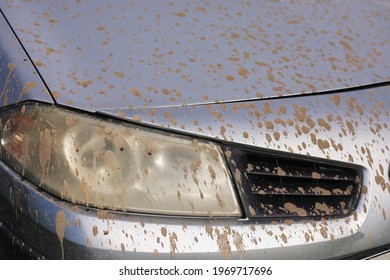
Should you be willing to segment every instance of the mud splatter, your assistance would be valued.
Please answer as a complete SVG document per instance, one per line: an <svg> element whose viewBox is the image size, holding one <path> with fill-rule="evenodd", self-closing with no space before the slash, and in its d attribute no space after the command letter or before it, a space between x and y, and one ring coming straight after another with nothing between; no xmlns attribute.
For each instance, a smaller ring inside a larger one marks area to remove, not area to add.
<svg viewBox="0 0 390 280"><path fill-rule="evenodd" d="M139 115L135 115L132 117L135 122L141 122L141 116Z"/></svg>
<svg viewBox="0 0 390 280"><path fill-rule="evenodd" d="M207 233L212 239L214 238L213 235L213 229L211 225L209 224L207 224L205 229Z"/></svg>
<svg viewBox="0 0 390 280"><path fill-rule="evenodd" d="M281 236L282 239L285 244L287 244L288 240L286 235L283 233Z"/></svg>
<svg viewBox="0 0 390 280"><path fill-rule="evenodd" d="M104 210L98 210L97 213L97 217L100 219L105 220L109 219L109 212Z"/></svg>
<svg viewBox="0 0 390 280"><path fill-rule="evenodd" d="M323 238L327 239L328 238L328 234L326 228L322 227L320 230L320 232L323 237Z"/></svg>
<svg viewBox="0 0 390 280"><path fill-rule="evenodd" d="M98 227L97 226L93 226L92 231L94 236L96 236L98 233Z"/></svg>
<svg viewBox="0 0 390 280"><path fill-rule="evenodd" d="M236 247L238 252L240 256L240 259L243 259L244 257L244 250L243 239L241 235L239 233L235 232L234 231L233 238L233 242Z"/></svg>
<svg viewBox="0 0 390 280"><path fill-rule="evenodd" d="M315 209L322 211L329 215L333 213L333 208L328 206L326 203L320 203L316 202L315 205Z"/></svg>
<svg viewBox="0 0 390 280"><path fill-rule="evenodd" d="M210 164L208 167L208 170L213 181L214 180L216 179L216 174L212 166Z"/></svg>
<svg viewBox="0 0 390 280"><path fill-rule="evenodd" d="M315 179L321 179L321 174L320 174L316 172L312 172L312 178Z"/></svg>
<svg viewBox="0 0 390 280"><path fill-rule="evenodd" d="M234 177L237 183L241 185L242 181L241 177L241 173L239 169L236 169L234 175Z"/></svg>
<svg viewBox="0 0 390 280"><path fill-rule="evenodd" d="M0 94L0 99L2 99L4 94L5 94L7 86L8 86L9 80L14 69L15 69L16 65L11 63L7 63L9 64L7 65L9 70L9 72L5 80L3 88ZM5 103L4 105L6 105Z"/></svg>
<svg viewBox="0 0 390 280"><path fill-rule="evenodd" d="M290 226L295 223L295 221L291 219L286 219L288 220L284 220L284 223L289 226Z"/></svg>
<svg viewBox="0 0 390 280"><path fill-rule="evenodd" d="M234 81L235 79L233 76L229 75L227 75L226 78L228 81Z"/></svg>
<svg viewBox="0 0 390 280"><path fill-rule="evenodd" d="M114 71L115 76L119 78L123 78L125 75L123 72L119 71Z"/></svg>
<svg viewBox="0 0 390 280"><path fill-rule="evenodd" d="M41 185L43 179L47 174L48 168L49 170L49 165L51 157L51 148L52 146L51 133L49 129L45 128L44 130L40 132L39 141L40 141L39 148L39 161L41 169Z"/></svg>
<svg viewBox="0 0 390 280"><path fill-rule="evenodd" d="M368 234L367 237L368 244L368 248L371 249L372 247L372 238L370 234Z"/></svg>
<svg viewBox="0 0 390 280"><path fill-rule="evenodd" d="M34 82L26 82L23 87L19 94L19 96L17 102L20 102L24 94L26 94L30 92L32 87L33 88L34 88L38 86L38 84Z"/></svg>
<svg viewBox="0 0 390 280"><path fill-rule="evenodd" d="M277 168L277 174L280 176L286 176L286 173L282 168L278 167Z"/></svg>
<svg viewBox="0 0 390 280"><path fill-rule="evenodd" d="M222 233L217 229L216 228L215 232L217 236L217 242L219 249L219 250L222 255L222 257L226 259L231 258L231 247L228 238L228 233L229 232L225 231Z"/></svg>
<svg viewBox="0 0 390 280"><path fill-rule="evenodd" d="M170 242L170 253L171 259L175 259L176 258L175 253L176 255L176 251L178 251L176 242L177 240L177 236L174 232L173 234L169 236Z"/></svg>
<svg viewBox="0 0 390 280"><path fill-rule="evenodd" d="M62 259L64 259L64 251L63 242L65 230L67 223L66 216L64 212L62 210L58 212L56 218L56 233L58 238L60 242L61 247Z"/></svg>
<svg viewBox="0 0 390 280"><path fill-rule="evenodd" d="M249 211L252 216L255 216L256 214L256 212L254 208L252 208L249 204Z"/></svg>
<svg viewBox="0 0 390 280"><path fill-rule="evenodd" d="M162 227L161 230L162 235L165 237L167 236L167 229L164 227Z"/></svg>
<svg viewBox="0 0 390 280"><path fill-rule="evenodd" d="M284 208L290 212L295 213L302 217L307 216L307 211L302 208L297 207L297 206L292 203L289 202L284 204Z"/></svg>

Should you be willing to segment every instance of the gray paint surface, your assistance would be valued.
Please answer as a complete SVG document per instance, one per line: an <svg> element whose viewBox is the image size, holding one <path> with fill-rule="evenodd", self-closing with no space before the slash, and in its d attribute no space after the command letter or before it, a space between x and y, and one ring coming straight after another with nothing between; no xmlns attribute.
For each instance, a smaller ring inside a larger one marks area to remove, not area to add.
<svg viewBox="0 0 390 280"><path fill-rule="evenodd" d="M26 54L17 39L12 32L4 18L0 14L0 87L0 105L4 106L28 100L34 100L48 102L53 102L51 97L44 84L33 66L30 62Z"/></svg>
<svg viewBox="0 0 390 280"><path fill-rule="evenodd" d="M389 180L389 86L358 90L336 94L223 104L198 105L220 101L248 100L281 95L289 95L389 81L389 2L365 2L361 1L331 2L325 4L270 2L245 7L231 2L182 2L171 5L167 2L135 2L115 1L116 5L95 1L19 2L2 2L0 6L58 103L126 119L198 137L208 137L228 145L232 143L337 161L362 166L367 191L362 196L354 214L345 218L317 221L278 222L265 224L255 220L221 219L188 219L86 209L52 197L10 170L5 164L0 163L0 202L13 210L6 212L7 225L41 252L53 258L247 258L335 258L388 244L390 187ZM1 22L1 84L5 84L0 101L5 105L31 99L51 102L49 94L3 18ZM57 217L65 217L67 223L61 235L56 227ZM30 85L31 90L23 91L24 84Z"/></svg>
<svg viewBox="0 0 390 280"><path fill-rule="evenodd" d="M390 79L390 52L388 34L390 8L389 2L373 1L346 1L341 4L336 0L327 3L274 1L262 2L207 1L203 2L183 1L118 1L112 2L91 1L20 1L4 2L0 6L27 50L58 103L93 111L102 109L155 107L223 101L257 99L266 96L291 95L382 82Z"/></svg>

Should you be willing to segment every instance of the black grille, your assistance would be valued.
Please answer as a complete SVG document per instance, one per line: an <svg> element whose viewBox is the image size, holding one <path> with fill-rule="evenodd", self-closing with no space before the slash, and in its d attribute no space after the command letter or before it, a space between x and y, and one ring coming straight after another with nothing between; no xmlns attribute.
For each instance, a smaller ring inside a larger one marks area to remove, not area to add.
<svg viewBox="0 0 390 280"><path fill-rule="evenodd" d="M231 167L241 194L246 212L249 217L274 217L281 218L343 216L350 214L354 209L358 200L361 187L361 176L359 170L336 164L298 158L287 157L279 154L261 154L238 149L231 151Z"/></svg>

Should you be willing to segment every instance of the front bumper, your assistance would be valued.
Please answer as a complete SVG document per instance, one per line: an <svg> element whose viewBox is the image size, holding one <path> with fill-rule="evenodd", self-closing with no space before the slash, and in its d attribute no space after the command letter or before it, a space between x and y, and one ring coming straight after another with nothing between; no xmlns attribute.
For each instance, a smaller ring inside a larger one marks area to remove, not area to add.
<svg viewBox="0 0 390 280"><path fill-rule="evenodd" d="M19 244L28 244L27 251L34 252L35 258L63 259L224 259L229 258L262 259L317 259L336 258L353 252L352 244L362 237L362 233L348 234L343 238L326 239L319 236L321 232L316 232L316 228L320 228L324 222L306 222L289 224L283 223L264 224L231 218L226 219L167 217L139 215L127 213L110 212L73 205L50 196L16 174L5 165L0 162L0 198L2 226L18 236ZM305 242L305 231L313 231L314 241ZM337 220L326 220L328 226L336 226ZM348 225L353 229L359 228L358 223ZM63 215L65 219L59 219Z"/></svg>
<svg viewBox="0 0 390 280"><path fill-rule="evenodd" d="M5 259L18 260L24 259L41 260L46 259L45 257L36 251L22 240L0 222L0 260L7 260Z"/></svg>

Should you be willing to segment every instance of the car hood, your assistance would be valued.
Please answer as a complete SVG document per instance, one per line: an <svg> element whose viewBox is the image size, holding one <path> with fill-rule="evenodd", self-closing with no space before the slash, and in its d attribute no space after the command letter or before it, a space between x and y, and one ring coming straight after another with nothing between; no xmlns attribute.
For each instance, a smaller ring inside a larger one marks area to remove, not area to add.
<svg viewBox="0 0 390 280"><path fill-rule="evenodd" d="M390 8L388 2L353 1L322 3L293 3L281 1L257 2L214 1L210 2L118 1L111 3L104 1L50 1L14 1L0 4L1 9L44 81L56 102L89 111L167 107L255 99L311 93L383 82L390 80L390 52L388 32Z"/></svg>

